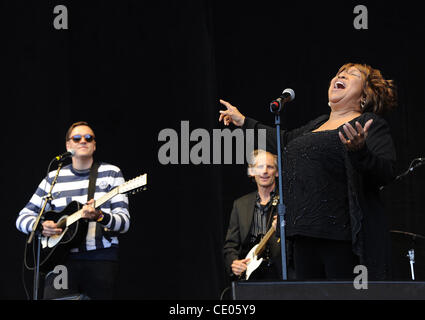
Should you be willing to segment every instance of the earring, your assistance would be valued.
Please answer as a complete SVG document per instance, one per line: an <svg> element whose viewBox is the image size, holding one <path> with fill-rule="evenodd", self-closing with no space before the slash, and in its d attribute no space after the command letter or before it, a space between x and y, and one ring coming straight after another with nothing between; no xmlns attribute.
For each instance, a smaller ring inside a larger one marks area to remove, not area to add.
<svg viewBox="0 0 425 320"><path fill-rule="evenodd" d="M367 101L363 100L361 102L361 108L364 109L366 102Z"/></svg>

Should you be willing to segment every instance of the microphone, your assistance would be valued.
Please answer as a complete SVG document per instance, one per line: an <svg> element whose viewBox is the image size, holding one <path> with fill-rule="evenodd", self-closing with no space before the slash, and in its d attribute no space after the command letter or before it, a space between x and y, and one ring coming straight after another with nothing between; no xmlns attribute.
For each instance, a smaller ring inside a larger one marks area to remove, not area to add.
<svg viewBox="0 0 425 320"><path fill-rule="evenodd" d="M289 102L295 99L295 93L292 89L288 88L282 92L282 93L280 97L274 100L270 103L270 111L274 113L279 112L280 112L281 108L284 103Z"/></svg>
<svg viewBox="0 0 425 320"><path fill-rule="evenodd" d="M56 160L58 161L62 161L71 156L71 157L74 156L75 152L75 150L71 149L68 150L68 151L62 154L55 157Z"/></svg>

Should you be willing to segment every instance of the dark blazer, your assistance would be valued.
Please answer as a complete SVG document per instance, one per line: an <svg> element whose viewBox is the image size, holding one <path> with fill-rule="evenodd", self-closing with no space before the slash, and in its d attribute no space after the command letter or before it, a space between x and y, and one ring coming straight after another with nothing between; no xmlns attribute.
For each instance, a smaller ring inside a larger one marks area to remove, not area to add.
<svg viewBox="0 0 425 320"><path fill-rule="evenodd" d="M248 238L253 218L257 192L255 191L241 197L234 201L229 223L229 225L224 244L223 250L226 273L230 276L232 274L231 265L234 260L246 258L240 255L244 246L249 240ZM271 253L273 257L279 254L280 246L276 243L277 238L275 233L269 241ZM272 213L276 215L276 212Z"/></svg>

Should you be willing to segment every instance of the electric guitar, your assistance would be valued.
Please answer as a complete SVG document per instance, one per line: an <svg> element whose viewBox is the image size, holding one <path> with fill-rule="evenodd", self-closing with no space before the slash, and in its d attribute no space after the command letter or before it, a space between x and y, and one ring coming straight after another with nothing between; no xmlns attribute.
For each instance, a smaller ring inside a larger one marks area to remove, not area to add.
<svg viewBox="0 0 425 320"><path fill-rule="evenodd" d="M257 259L262 253L265 249L266 245L276 230L276 228L272 226L258 244L251 248L251 249L246 256L245 259L251 259L247 263L247 268L242 276L247 280L248 280L252 273L260 266L264 259L264 258ZM273 208L275 208L279 200L279 196L275 196L272 203Z"/></svg>
<svg viewBox="0 0 425 320"><path fill-rule="evenodd" d="M71 201L61 212L50 211L44 213L44 220L53 220L57 225L57 227L63 230L60 234L48 237L43 236L41 239L40 258L40 270L44 271L48 271L52 269L59 263L65 259L68 254L70 249L79 245L85 238L87 234L88 224L88 220L82 217L82 204L76 201ZM94 201L93 207L98 208L107 201L119 194L125 194L129 192L133 194L141 190L146 190L147 180L147 174L143 174L116 187L106 194ZM28 262L36 260L28 257L28 252L25 253L25 266L30 270L34 269L34 263L31 267Z"/></svg>

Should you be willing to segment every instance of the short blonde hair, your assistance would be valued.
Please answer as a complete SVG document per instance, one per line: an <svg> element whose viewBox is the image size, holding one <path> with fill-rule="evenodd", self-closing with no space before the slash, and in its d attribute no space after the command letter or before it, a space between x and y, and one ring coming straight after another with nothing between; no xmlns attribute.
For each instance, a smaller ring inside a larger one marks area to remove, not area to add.
<svg viewBox="0 0 425 320"><path fill-rule="evenodd" d="M259 156L265 156L268 154L272 156L274 160L274 164L276 169L278 168L277 157L278 156L270 152L266 151L262 149L256 149L251 153L250 158L248 164L248 176L252 177L255 176L253 173L255 167Z"/></svg>

